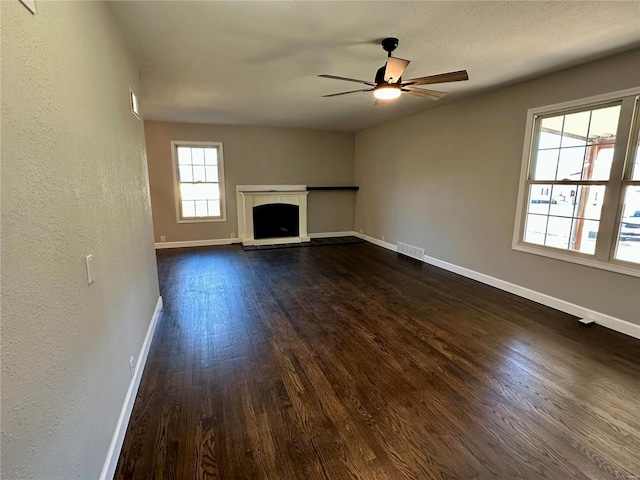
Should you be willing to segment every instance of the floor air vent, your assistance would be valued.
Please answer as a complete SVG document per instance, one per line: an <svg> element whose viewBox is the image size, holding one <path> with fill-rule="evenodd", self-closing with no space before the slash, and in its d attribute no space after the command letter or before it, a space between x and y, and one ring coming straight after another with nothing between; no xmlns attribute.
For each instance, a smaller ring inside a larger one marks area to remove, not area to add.
<svg viewBox="0 0 640 480"><path fill-rule="evenodd" d="M398 242L398 247L397 252L404 255L417 259L424 262L424 249L400 242Z"/></svg>

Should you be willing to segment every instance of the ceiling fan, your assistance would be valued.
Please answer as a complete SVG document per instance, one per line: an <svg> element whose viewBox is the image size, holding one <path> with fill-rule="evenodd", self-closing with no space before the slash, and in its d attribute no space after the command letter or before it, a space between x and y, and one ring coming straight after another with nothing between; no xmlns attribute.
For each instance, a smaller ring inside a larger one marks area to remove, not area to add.
<svg viewBox="0 0 640 480"><path fill-rule="evenodd" d="M410 61L390 56L397 47L399 42L397 38L390 37L382 40L381 45L388 55L386 64L377 70L374 83L367 81L325 74L317 75L320 77L360 83L372 87L326 95L322 97L333 97L347 94L372 91L376 100L373 105L378 105L379 100L391 100L399 97L403 92L412 95L431 100L437 100L448 94L444 92L417 88L418 85L436 84L440 83L462 81L468 80L468 75L466 70L452 72L422 77L402 81L402 76Z"/></svg>

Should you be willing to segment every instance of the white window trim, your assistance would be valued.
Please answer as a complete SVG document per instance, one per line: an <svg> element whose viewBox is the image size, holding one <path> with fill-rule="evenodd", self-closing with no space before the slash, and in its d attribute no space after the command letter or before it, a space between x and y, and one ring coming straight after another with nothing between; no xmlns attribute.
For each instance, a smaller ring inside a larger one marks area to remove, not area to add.
<svg viewBox="0 0 640 480"><path fill-rule="evenodd" d="M226 222L226 206L225 181L223 144L220 142L206 142L184 141L171 141L172 163L173 169L174 201L176 212L176 222L180 224L191 223L203 223ZM218 164L220 195L220 205L221 217L212 217L192 218L182 219L180 212L180 202L179 179L177 167L177 157L176 153L179 146L212 147L218 148Z"/></svg>
<svg viewBox="0 0 640 480"><path fill-rule="evenodd" d="M640 95L640 87L632 88L595 96L529 109L527 113L523 151L512 244L512 249L518 251L542 256L632 276L640 278L640 268L632 263L617 260L611 255L609 261L596 260L592 255L558 249L551 247L527 243L522 240L524 227L524 212L528 196L527 183L530 159L533 147L534 134L533 127L537 115L559 113L576 108L594 106L600 103L604 104L624 97ZM619 138L621 144L627 152L631 140L626 138ZM617 212L618 217L621 211L620 205ZM613 232L604 232L610 234L613 238Z"/></svg>

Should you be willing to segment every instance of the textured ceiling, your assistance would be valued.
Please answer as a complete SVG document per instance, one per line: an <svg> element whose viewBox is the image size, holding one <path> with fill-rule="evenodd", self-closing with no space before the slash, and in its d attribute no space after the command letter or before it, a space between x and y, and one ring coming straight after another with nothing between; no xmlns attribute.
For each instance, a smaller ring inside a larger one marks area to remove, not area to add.
<svg viewBox="0 0 640 480"><path fill-rule="evenodd" d="M640 2L588 2L582 1L522 2L331 2L327 1L249 2L130 1L109 3L140 66L142 114L148 119L201 123L264 125L355 131L430 108L435 103L406 95L388 105L374 107L371 92L323 99L321 95L360 88L358 84L316 77L320 72L372 81L377 68L384 64L386 55L378 41L385 36L397 36L401 41L394 55L412 61L403 78L411 78L467 68L470 81L431 86L451 93L442 103L470 94L635 47L640 43Z"/></svg>

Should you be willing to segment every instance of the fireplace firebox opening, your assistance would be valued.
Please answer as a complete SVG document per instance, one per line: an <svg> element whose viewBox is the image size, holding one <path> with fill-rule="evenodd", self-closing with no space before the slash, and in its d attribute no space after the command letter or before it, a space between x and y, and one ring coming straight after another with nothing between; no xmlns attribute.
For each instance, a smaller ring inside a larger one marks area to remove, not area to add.
<svg viewBox="0 0 640 480"><path fill-rule="evenodd" d="M272 203L253 207L253 216L254 238L258 239L288 237L295 237L299 236L299 206L295 205L279 203Z"/></svg>

